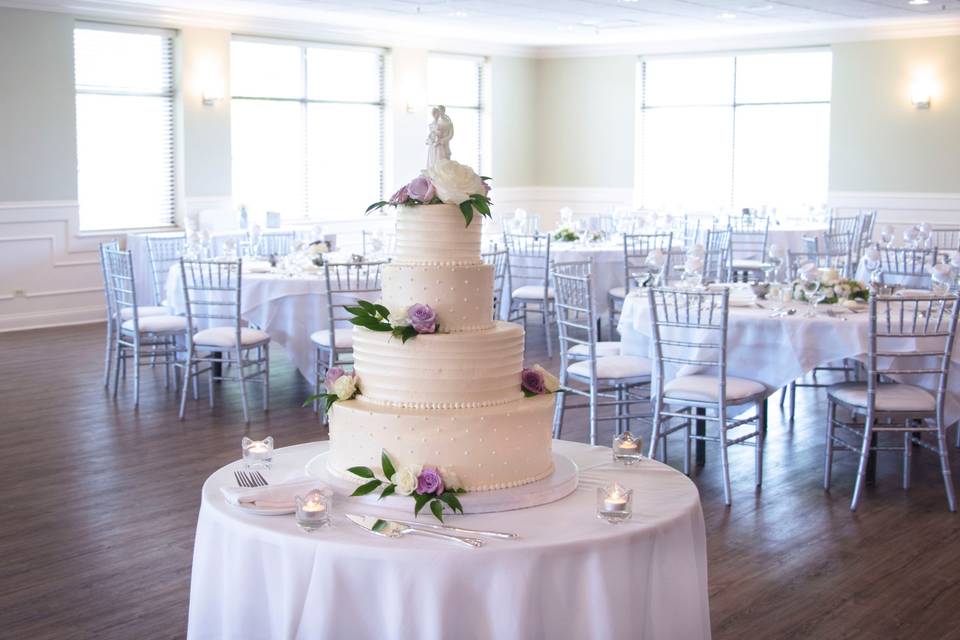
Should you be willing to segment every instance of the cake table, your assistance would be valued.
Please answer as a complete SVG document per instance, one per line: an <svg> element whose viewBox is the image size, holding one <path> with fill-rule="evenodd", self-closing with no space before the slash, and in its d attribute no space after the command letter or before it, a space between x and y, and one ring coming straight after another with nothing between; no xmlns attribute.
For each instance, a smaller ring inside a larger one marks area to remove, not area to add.
<svg viewBox="0 0 960 640"><path fill-rule="evenodd" d="M691 640L710 637L705 529L697 490L687 476L649 459L629 468L612 464L610 449L555 440L554 451L573 460L579 467L579 487L565 499L538 507L498 513L448 517L448 522L466 527L519 533L521 540L489 540L482 549L469 549L427 538L384 539L365 532L345 519L345 511L378 514L375 508L334 503L333 527L310 534L300 531L291 516L266 517L247 513L226 503L219 487L235 485L233 474L240 462L219 469L204 484L194 552L188 631L189 639L331 638L426 639L646 638ZM596 489L615 480L634 491L634 518L626 524L611 525L595 518ZM270 475L294 474L329 446L325 441L278 449Z"/></svg>

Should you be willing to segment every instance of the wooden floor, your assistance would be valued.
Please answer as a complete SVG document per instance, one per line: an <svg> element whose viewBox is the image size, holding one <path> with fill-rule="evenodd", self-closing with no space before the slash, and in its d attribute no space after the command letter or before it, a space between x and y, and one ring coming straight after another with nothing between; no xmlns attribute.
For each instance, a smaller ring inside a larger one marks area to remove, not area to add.
<svg viewBox="0 0 960 640"><path fill-rule="evenodd" d="M193 539L202 482L213 470L238 457L240 437L273 435L281 447L326 437L309 410L299 406L309 390L278 348L273 350L271 411L266 416L254 402L250 427L243 426L236 384L218 385L216 409L209 410L205 398L188 404L187 421L177 421L175 393L164 388L161 370L146 369L140 410L132 411L132 378L115 402L102 387L102 330L98 325L0 334L0 434L4 448L0 505L0 638L174 639L185 634ZM853 460L844 457L835 467L833 492L821 490L824 406L822 391L802 389L796 425L785 426L774 401L765 457L765 479L762 491L754 491L751 449L731 453L733 507L723 507L716 450L709 446L707 465L695 473L707 523L711 616L715 638L960 638L960 516L948 513L936 459L926 452L916 454L912 490L899 488L898 459L891 454L880 456L877 487L869 489L857 514L848 509L854 473ZM569 412L563 437L585 440L585 415ZM528 362L546 361L541 341L528 339ZM684 603L676 602L676 615L683 615Z"/></svg>

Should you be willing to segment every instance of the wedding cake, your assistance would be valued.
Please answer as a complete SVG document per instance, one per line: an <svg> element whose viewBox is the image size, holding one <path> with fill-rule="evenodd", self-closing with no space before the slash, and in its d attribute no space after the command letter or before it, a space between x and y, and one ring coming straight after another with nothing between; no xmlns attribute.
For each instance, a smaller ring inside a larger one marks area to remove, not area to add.
<svg viewBox="0 0 960 640"><path fill-rule="evenodd" d="M444 154L444 115L442 110L431 127L431 139L439 149L432 148L427 170L386 202L396 207L395 251L391 263L383 268L381 301L358 308L353 332L354 366L352 374L338 371L327 378L330 393L328 470L333 475L361 483L366 480L350 469L391 467L390 471L436 469L444 484L468 491L487 491L519 486L545 478L554 471L551 449L554 379L541 369L530 370L523 367L524 330L518 325L493 319L494 268L481 260L481 223L472 217L489 215L486 180ZM403 473L399 481L385 474L403 494Z"/></svg>

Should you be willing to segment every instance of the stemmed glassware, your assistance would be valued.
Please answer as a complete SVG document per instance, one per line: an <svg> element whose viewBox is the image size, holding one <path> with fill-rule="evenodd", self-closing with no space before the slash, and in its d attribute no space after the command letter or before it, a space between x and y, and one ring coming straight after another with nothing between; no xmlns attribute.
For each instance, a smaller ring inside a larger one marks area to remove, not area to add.
<svg viewBox="0 0 960 640"><path fill-rule="evenodd" d="M890 225L885 225L881 230L881 238L883 242L885 247L888 249L892 248L895 241L895 233L894 228Z"/></svg>
<svg viewBox="0 0 960 640"><path fill-rule="evenodd" d="M812 268L804 269L800 277L802 289L805 297L810 304L810 308L805 315L807 317L815 317L817 306L823 299L821 289L819 270L811 265Z"/></svg>
<svg viewBox="0 0 960 640"><path fill-rule="evenodd" d="M882 263L879 250L874 247L870 247L864 254L864 264L869 274L869 282L871 295L877 295L882 285L883 277Z"/></svg>

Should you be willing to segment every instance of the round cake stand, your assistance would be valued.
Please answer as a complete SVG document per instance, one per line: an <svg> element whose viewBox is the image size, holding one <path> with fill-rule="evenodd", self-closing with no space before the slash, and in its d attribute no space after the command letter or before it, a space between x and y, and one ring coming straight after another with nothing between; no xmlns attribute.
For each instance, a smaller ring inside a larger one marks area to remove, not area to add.
<svg viewBox="0 0 960 640"><path fill-rule="evenodd" d="M463 507L464 513L488 513L533 507L553 502L567 496L576 489L578 482L578 470L576 464L565 456L553 452L554 472L542 480L520 486L499 490L462 493L457 496ZM410 497L393 495L378 501L379 490L365 496L353 497L349 495L357 488L358 483L333 475L327 468L328 452L324 452L311 459L306 465L306 474L323 481L334 491L338 499L361 504L374 505L389 509L401 510L408 513L412 511L413 501Z"/></svg>

